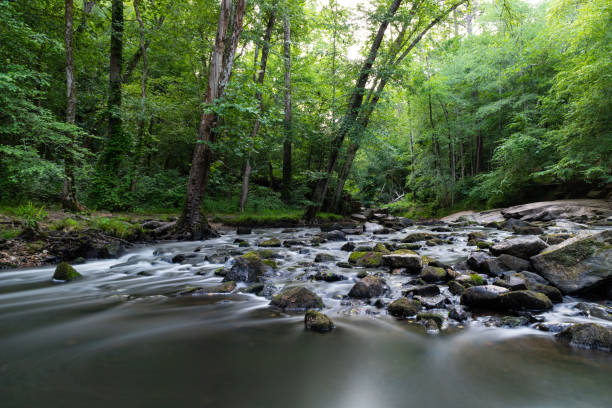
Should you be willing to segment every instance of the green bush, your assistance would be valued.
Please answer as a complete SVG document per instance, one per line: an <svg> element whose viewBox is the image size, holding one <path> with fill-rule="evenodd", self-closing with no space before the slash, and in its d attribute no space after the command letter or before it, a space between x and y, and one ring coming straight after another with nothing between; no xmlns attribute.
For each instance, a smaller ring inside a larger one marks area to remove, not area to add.
<svg viewBox="0 0 612 408"><path fill-rule="evenodd" d="M25 227L34 228L38 228L38 223L44 220L48 217L48 213L44 210L44 206L39 207L29 202L25 205L21 205L15 210L15 215L20 218L22 223Z"/></svg>

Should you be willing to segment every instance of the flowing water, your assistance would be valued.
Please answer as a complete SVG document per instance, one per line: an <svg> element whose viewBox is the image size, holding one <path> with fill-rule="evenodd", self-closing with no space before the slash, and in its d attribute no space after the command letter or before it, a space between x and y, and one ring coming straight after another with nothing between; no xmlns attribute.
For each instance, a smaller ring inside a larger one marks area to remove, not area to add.
<svg viewBox="0 0 612 408"><path fill-rule="evenodd" d="M421 325L392 319L380 308L341 298L351 289L357 269L340 269L333 264L310 265L316 254L324 251L345 262L349 253L338 250L343 242L329 242L315 248L279 248L279 269L272 281L276 290L289 283L305 285L320 295L326 304L325 312L334 320L337 329L325 335L304 330L302 314L285 314L269 307L267 298L246 294L220 294L190 297L175 294L188 286L212 286L222 280L213 271L223 265L204 261L204 255L239 252L233 232L209 241L155 245L136 249L119 259L89 262L75 267L85 278L71 283L52 282L53 267L0 272L0 407L316 407L609 407L612 403L612 353L572 349L555 341L552 335L529 327L514 329L490 328L477 319L466 326L452 326L438 334L426 333ZM449 264L466 258L465 230L456 236L453 245L443 245L418 251ZM570 307L577 299L568 299L543 316L550 322L585 321ZM266 237L305 239L319 231L309 229L283 233L279 230L260 230L245 238L252 243ZM332 283L311 281L307 276L324 267L349 279ZM386 300L397 298L406 276L388 276L392 291ZM179 265L171 262L173 254L190 253L196 256ZM350 236L357 242L383 239L377 235ZM402 237L407 231L384 237L386 241ZM489 231L494 237L503 238L505 232Z"/></svg>

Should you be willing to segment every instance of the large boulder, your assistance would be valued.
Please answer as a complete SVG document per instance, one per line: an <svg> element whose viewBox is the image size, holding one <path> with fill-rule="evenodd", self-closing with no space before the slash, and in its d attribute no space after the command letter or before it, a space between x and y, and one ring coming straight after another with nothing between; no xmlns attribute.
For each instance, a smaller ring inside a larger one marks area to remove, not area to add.
<svg viewBox="0 0 612 408"><path fill-rule="evenodd" d="M401 241L404 243L412 243L422 241L426 241L431 239L436 238L436 236L430 233L420 232L416 232L408 235Z"/></svg>
<svg viewBox="0 0 612 408"><path fill-rule="evenodd" d="M61 262L56 268L52 279L64 281L71 281L82 277L82 275L78 272L70 265L66 262Z"/></svg>
<svg viewBox="0 0 612 408"><path fill-rule="evenodd" d="M324 306L322 299L312 291L304 287L298 286L289 287L273 297L270 304L285 310L322 309Z"/></svg>
<svg viewBox="0 0 612 408"><path fill-rule="evenodd" d="M329 241L345 241L347 240L344 232L343 232L339 230L334 230L324 234L324 238Z"/></svg>
<svg viewBox="0 0 612 408"><path fill-rule="evenodd" d="M225 280L228 281L255 282L265 273L268 267L262 260L261 258L254 253L249 253L249 254L235 258L234 262L229 271L225 272Z"/></svg>
<svg viewBox="0 0 612 408"><path fill-rule="evenodd" d="M409 250L398 250L391 254L382 256L382 261L383 265L387 266L393 269L398 268L405 268L407 273L420 273L422 266L422 260L420 256Z"/></svg>
<svg viewBox="0 0 612 408"><path fill-rule="evenodd" d="M500 307L505 310L511 310L515 311L526 310L547 310L553 307L551 300L544 294L528 290L520 290L500 294L499 297Z"/></svg>
<svg viewBox="0 0 612 408"><path fill-rule="evenodd" d="M518 258L527 259L539 253L549 246L537 236L523 236L521 237L511 238L497 243L490 248L491 252L496 256L507 254L518 257Z"/></svg>
<svg viewBox="0 0 612 408"><path fill-rule="evenodd" d="M357 266L370 267L379 267L382 262L382 253L378 252L371 251L367 252L357 251L351 253L349 257L349 263Z"/></svg>
<svg viewBox="0 0 612 408"><path fill-rule="evenodd" d="M335 327L333 321L326 315L322 313L315 310L308 310L305 315L304 323L307 330L309 330L323 333L331 331Z"/></svg>
<svg viewBox="0 0 612 408"><path fill-rule="evenodd" d="M387 309L390 315L400 318L404 318L415 315L421 310L421 305L418 301L412 300L402 297L392 302L388 305Z"/></svg>
<svg viewBox="0 0 612 408"><path fill-rule="evenodd" d="M485 252L479 251L471 252L467 260L467 264L472 270L479 271L484 271L485 265L488 260L494 259L492 256Z"/></svg>
<svg viewBox="0 0 612 408"><path fill-rule="evenodd" d="M419 276L424 282L431 283L447 280L448 276L444 268L436 267L429 265L425 265L423 269Z"/></svg>
<svg viewBox="0 0 612 408"><path fill-rule="evenodd" d="M281 242L279 239L275 238L271 238L269 239L260 241L258 244L258 246L263 247L279 247L281 246Z"/></svg>
<svg viewBox="0 0 612 408"><path fill-rule="evenodd" d="M531 267L529 261L522 259L512 255L507 254L503 254L498 257L498 259L501 263L510 270L517 271L522 271L527 270Z"/></svg>
<svg viewBox="0 0 612 408"><path fill-rule="evenodd" d="M355 298L369 298L379 296L385 293L388 289L385 280L377 276L369 275L356 282L355 284L351 289L348 296Z"/></svg>
<svg viewBox="0 0 612 408"><path fill-rule="evenodd" d="M612 351L612 330L611 328L592 323L586 323L584 324L575 324L567 328L560 333L556 335L558 339L569 344L574 347L583 348L604 350L609 352Z"/></svg>
<svg viewBox="0 0 612 408"><path fill-rule="evenodd" d="M461 296L461 304L475 308L492 309L497 309L500 305L499 296L510 291L506 288L493 285L483 285L481 286L475 286L466 288Z"/></svg>
<svg viewBox="0 0 612 408"><path fill-rule="evenodd" d="M607 280L612 279L612 230L606 230L595 234L587 233L582 233L559 244L550 247L542 253L531 258L532 263L536 271L564 293L569 294L585 290L603 283Z"/></svg>

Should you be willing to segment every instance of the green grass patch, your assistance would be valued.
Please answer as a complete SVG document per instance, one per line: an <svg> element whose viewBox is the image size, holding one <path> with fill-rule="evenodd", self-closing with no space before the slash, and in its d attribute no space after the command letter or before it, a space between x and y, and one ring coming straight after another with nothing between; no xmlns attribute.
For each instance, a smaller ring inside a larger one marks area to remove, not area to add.
<svg viewBox="0 0 612 408"><path fill-rule="evenodd" d="M21 229L17 229L7 228L8 229L4 229L0 230L0 239L8 240L13 239L16 237L20 234L22 230Z"/></svg>
<svg viewBox="0 0 612 408"><path fill-rule="evenodd" d="M93 229L99 230L109 235L122 238L135 233L141 229L140 224L132 224L127 216L121 216L119 217L95 217L87 221L88 226Z"/></svg>

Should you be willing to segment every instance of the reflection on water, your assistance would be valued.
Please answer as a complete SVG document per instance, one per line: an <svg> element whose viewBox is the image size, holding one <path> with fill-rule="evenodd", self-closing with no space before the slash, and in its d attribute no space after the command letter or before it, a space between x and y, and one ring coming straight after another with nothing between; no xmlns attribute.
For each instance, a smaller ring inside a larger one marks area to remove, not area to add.
<svg viewBox="0 0 612 408"><path fill-rule="evenodd" d="M337 284L305 282L322 296L338 329L326 335L303 331L302 315L286 315L267 307L267 299L240 294L179 298L169 296L187 285L208 285L220 281L212 272L221 265L202 262L191 265L173 264L152 253L155 248L143 248L118 260L96 261L76 267L86 278L70 284L51 283L52 267L0 273L0 395L2 407L217 407L529 407L609 407L612 361L610 353L574 350L554 342L550 335L531 329L494 329L475 326L436 336L427 335L420 326L392 320L388 316L346 312L337 296L348 292L355 271L329 268L350 278ZM297 269L278 276L279 287L304 271L296 266L320 252L347 257L338 250L342 243L329 243L306 254L282 248L282 269ZM203 244L202 253L216 251L236 238L230 235L213 241L165 245L157 254L191 250ZM436 247L438 258L448 262L464 254L460 246L450 253ZM283 236L267 231L264 235ZM376 312L365 305L362 310Z"/></svg>

